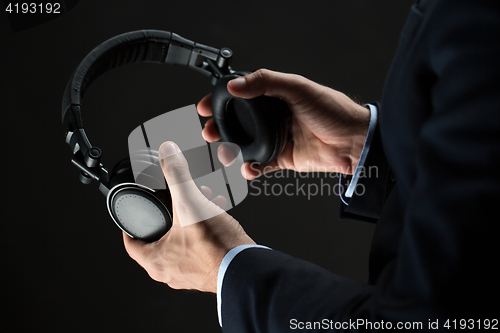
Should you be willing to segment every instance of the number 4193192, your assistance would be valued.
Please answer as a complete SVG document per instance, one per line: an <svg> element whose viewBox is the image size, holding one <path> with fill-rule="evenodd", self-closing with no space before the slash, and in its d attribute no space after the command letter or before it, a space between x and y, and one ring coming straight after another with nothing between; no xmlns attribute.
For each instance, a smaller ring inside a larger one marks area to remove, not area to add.
<svg viewBox="0 0 500 333"><path fill-rule="evenodd" d="M52 14L60 14L61 7L61 3L8 3L8 4L5 10L7 12L10 14L15 13L13 14L18 14L22 13L25 14L29 13L34 14L39 13L39 14L43 13Z"/></svg>
<svg viewBox="0 0 500 333"><path fill-rule="evenodd" d="M476 320L472 319L462 319L458 320L456 319L452 320L448 319L443 326L444 328L449 329L457 330L458 329L491 329L498 330L498 319L480 319Z"/></svg>

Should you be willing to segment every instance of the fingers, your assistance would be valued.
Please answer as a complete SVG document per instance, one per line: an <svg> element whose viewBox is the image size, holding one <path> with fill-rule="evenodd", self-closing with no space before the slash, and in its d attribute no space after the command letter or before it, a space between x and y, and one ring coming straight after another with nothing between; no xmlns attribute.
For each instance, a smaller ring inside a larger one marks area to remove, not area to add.
<svg viewBox="0 0 500 333"><path fill-rule="evenodd" d="M239 148L237 145L230 143L222 143L218 146L217 151L217 155L220 162L226 167L230 166L231 165L236 161L238 152L239 152Z"/></svg>
<svg viewBox="0 0 500 333"><path fill-rule="evenodd" d="M205 186L200 186L200 189L203 194L206 198L210 200L210 199L212 195L212 191L209 187Z"/></svg>
<svg viewBox="0 0 500 333"><path fill-rule="evenodd" d="M218 131L215 125L213 118L210 118L205 124L205 126L202 131L202 135L206 142L215 142L220 140L220 136Z"/></svg>
<svg viewBox="0 0 500 333"><path fill-rule="evenodd" d="M211 201L222 209L224 209L225 208L227 204L227 200L224 196L220 195L218 196Z"/></svg>
<svg viewBox="0 0 500 333"><path fill-rule="evenodd" d="M242 77L234 79L228 82L227 87L229 92L235 96L245 98L254 98L263 95L281 98L288 103L295 104L303 94L306 87L312 84L312 82L298 75L276 72L265 69L261 69L257 71Z"/></svg>
<svg viewBox="0 0 500 333"><path fill-rule="evenodd" d="M197 110L200 116L207 117L212 116L212 112L211 105L212 94L208 94L201 99L197 106Z"/></svg>
<svg viewBox="0 0 500 333"><path fill-rule="evenodd" d="M213 119L209 119L205 124L205 126L202 131L202 135L206 142L211 142L220 141L220 136L214 123ZM200 116L207 117L212 116L211 101L212 95L208 94L200 100L197 106L197 110Z"/></svg>
<svg viewBox="0 0 500 333"><path fill-rule="evenodd" d="M224 196L220 195L219 195L213 199L212 202L221 208L224 209L227 204L227 200ZM201 185L200 188L201 191L206 198L210 200L212 196L212 191L209 187Z"/></svg>
<svg viewBox="0 0 500 333"><path fill-rule="evenodd" d="M263 95L281 98L290 105L294 105L306 99L311 99L318 94L320 85L303 77L298 75L276 72L265 69L261 69L248 75L234 79L228 82L227 87L229 92L236 97L248 98L254 98ZM209 119L206 123L202 133L203 138L208 142L215 142L221 139L213 119ZM197 106L198 114L204 117L208 117L212 116L211 102L212 100L212 94L208 94L201 99Z"/></svg>

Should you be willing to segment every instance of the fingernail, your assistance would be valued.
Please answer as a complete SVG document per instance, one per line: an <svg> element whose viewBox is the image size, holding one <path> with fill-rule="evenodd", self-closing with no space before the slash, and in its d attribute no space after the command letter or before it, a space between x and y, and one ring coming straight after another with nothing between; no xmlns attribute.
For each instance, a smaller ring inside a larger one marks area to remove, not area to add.
<svg viewBox="0 0 500 333"><path fill-rule="evenodd" d="M228 83L232 89L239 90L240 90L244 89L247 83L246 79L243 77L239 77L232 80Z"/></svg>
<svg viewBox="0 0 500 333"><path fill-rule="evenodd" d="M244 178L247 179L247 175L246 166L244 163L241 167L241 173Z"/></svg>
<svg viewBox="0 0 500 333"><path fill-rule="evenodd" d="M161 160L169 156L180 152L180 150L176 144L170 141L164 143L160 146L158 154L158 158Z"/></svg>

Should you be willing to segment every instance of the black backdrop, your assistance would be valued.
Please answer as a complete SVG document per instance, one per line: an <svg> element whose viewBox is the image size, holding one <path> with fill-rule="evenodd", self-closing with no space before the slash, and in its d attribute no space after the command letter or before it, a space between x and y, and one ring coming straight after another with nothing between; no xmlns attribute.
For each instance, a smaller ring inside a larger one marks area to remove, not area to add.
<svg viewBox="0 0 500 333"><path fill-rule="evenodd" d="M79 183L77 170L70 165L71 152L64 141L60 112L62 94L70 74L87 53L99 43L119 33L146 28L173 31L188 39L219 48L227 45L234 50L233 69L250 70L261 67L300 74L366 102L379 99L398 37L412 0L304 1L105 1L89 0L80 2L65 14L44 24L14 33L4 11L0 14L1 60L2 173L4 177L2 184L2 303L7 310L2 326L18 331L35 331L45 328L55 331L112 331L221 332L217 320L215 296L191 291L176 291L154 280L125 253L120 232L107 214L104 198L94 185L85 186ZM375 225L348 220L339 221L339 197L329 195L299 196L251 195L230 212L257 242L318 264L333 272L366 282L369 247ZM138 64L112 71L99 78L88 91L84 103L84 123L91 141L104 150L104 162L108 168L127 153L127 138L130 131L143 122L164 112L195 103L211 89L205 76L182 68L144 64ZM306 184L335 183L337 179L300 178L292 174L288 179L266 178L269 184L299 181Z"/></svg>

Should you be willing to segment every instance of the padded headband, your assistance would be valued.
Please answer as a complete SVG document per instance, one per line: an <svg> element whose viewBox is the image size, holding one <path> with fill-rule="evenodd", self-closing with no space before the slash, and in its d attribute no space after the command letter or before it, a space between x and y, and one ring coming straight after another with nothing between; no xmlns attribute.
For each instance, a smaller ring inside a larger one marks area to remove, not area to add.
<svg viewBox="0 0 500 333"><path fill-rule="evenodd" d="M208 76L214 75L211 61L216 62L221 66L221 56L226 59L230 58L232 52L227 49L220 50L188 40L174 33L156 30L142 30L123 34L107 40L98 46L86 56L75 71L67 84L62 103L62 121L68 132L66 140L71 146L73 150L81 149L84 155L92 147L84 131L81 113L81 105L84 93L91 83L102 74L114 68L131 63L150 62L162 64L170 64L187 66Z"/></svg>

